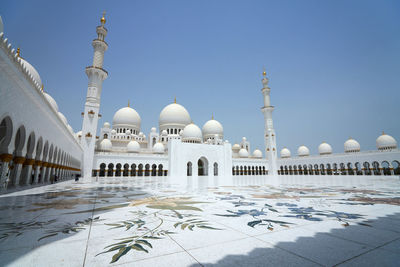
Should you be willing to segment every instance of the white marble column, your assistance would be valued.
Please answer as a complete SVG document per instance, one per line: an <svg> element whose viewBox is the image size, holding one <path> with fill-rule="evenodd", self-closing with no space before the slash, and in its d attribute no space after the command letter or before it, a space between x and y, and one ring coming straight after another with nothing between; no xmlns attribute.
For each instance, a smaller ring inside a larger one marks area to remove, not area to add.
<svg viewBox="0 0 400 267"><path fill-rule="evenodd" d="M0 188L6 188L7 186L6 182L7 176L8 171L9 173L9 162L11 161L12 157L12 155L10 154L4 154L0 155L0 160L2 161L2 165L0 171Z"/></svg>
<svg viewBox="0 0 400 267"><path fill-rule="evenodd" d="M41 163L40 161L36 161L35 164L34 166L33 164L34 174L34 179L32 183L33 185L38 183L38 179L40 171Z"/></svg>

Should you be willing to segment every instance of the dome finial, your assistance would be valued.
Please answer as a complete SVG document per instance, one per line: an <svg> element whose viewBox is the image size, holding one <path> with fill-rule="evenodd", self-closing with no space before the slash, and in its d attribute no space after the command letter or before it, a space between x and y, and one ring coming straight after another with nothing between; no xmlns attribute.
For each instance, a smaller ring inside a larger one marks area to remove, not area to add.
<svg viewBox="0 0 400 267"><path fill-rule="evenodd" d="M105 22L106 24L105 13L107 12L103 11L103 13L102 17L100 21L101 21L102 26L104 26Z"/></svg>
<svg viewBox="0 0 400 267"><path fill-rule="evenodd" d="M42 94L44 91L44 85L42 83L41 90Z"/></svg>
<svg viewBox="0 0 400 267"><path fill-rule="evenodd" d="M214 120L214 117L212 113L212 120Z"/></svg>
<svg viewBox="0 0 400 267"><path fill-rule="evenodd" d="M266 71L265 67L263 67L263 72L262 74L265 78L266 76Z"/></svg>
<svg viewBox="0 0 400 267"><path fill-rule="evenodd" d="M382 135L385 135L385 133L386 132L382 131Z"/></svg>
<svg viewBox="0 0 400 267"><path fill-rule="evenodd" d="M17 57L20 57L20 48L18 46L17 51Z"/></svg>
<svg viewBox="0 0 400 267"><path fill-rule="evenodd" d="M130 100L128 100L128 107L130 107Z"/></svg>
<svg viewBox="0 0 400 267"><path fill-rule="evenodd" d="M174 97L174 102L176 105L176 97Z"/></svg>

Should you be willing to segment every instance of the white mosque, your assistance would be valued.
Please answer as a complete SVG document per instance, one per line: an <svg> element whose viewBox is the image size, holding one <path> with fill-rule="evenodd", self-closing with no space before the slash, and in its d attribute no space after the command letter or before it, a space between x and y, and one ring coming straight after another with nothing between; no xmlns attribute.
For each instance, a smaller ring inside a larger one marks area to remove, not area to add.
<svg viewBox="0 0 400 267"><path fill-rule="evenodd" d="M265 144L264 153L259 149L251 150L250 143L244 136L239 144L231 144L225 137L222 123L212 118L204 124L201 128L193 122L187 109L175 100L160 111L158 129L154 126L147 135L141 130L141 118L137 111L128 105L118 110L114 115L112 123L107 122L99 129L98 125L102 84L109 74L103 67L104 54L108 47L105 39L107 34L104 13L100 25L96 28L97 38L91 43L94 49L93 64L85 69L89 80L83 116L82 130L75 133L65 117L59 110L56 102L44 89L39 74L31 64L22 57L19 49L15 50L9 42L4 33L3 24L0 17L0 157L0 185L4 187L19 187L25 185L48 182L53 174L65 179L79 173L85 177L146 176L167 176L177 178L191 176L219 176L233 179L240 175L400 175L400 151L394 138L384 133L376 139L377 151L362 151L359 143L350 137L344 144L344 153L332 153L332 147L324 142L318 147L319 155L310 155L309 149L305 145L298 146L297 155L292 155L290 150L286 148L282 149L278 158L275 133L272 117L274 108L271 104L269 82L264 70L262 80L263 109L265 126L264 133Z"/></svg>

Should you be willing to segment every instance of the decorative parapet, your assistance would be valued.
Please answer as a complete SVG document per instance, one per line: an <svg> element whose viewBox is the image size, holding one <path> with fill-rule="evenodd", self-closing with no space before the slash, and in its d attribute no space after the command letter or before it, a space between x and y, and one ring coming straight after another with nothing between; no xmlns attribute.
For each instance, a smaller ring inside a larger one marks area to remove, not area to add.
<svg viewBox="0 0 400 267"><path fill-rule="evenodd" d="M1 34L0 32L0 47L14 64L17 69L21 71L25 77L28 82L39 92L41 92L41 86L33 77L33 76L23 64L21 60L21 59L16 52L16 51L8 41L8 37L6 39L3 31Z"/></svg>

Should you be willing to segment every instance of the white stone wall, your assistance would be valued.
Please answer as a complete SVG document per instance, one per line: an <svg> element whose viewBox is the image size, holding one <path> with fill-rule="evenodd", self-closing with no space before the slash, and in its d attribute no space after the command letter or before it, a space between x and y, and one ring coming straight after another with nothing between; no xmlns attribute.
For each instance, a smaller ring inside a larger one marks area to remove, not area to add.
<svg viewBox="0 0 400 267"><path fill-rule="evenodd" d="M47 142L75 159L74 166L80 169L80 161L82 154L82 149L75 137L69 130L66 125L61 119L56 112L45 98L39 88L35 87L31 81L27 79L26 75L18 64L17 58L9 58L14 55L0 44L0 107L0 122L6 117L10 118L12 122L12 138L8 145L2 145L0 153L7 153L12 154L15 149L15 140L17 130L22 126L25 130L25 142L27 142L28 136L34 132L36 142L42 137L43 143ZM27 151L26 144L20 152L21 155L25 155Z"/></svg>
<svg viewBox="0 0 400 267"><path fill-rule="evenodd" d="M142 153L110 152L96 152L94 156L93 170L100 170L100 164L105 163L107 167L110 163L114 165L114 169L117 164L121 164L123 166L127 163L130 167L133 163L138 167L141 163L144 167L147 163L151 166L156 163L158 169L159 164L163 165L163 171L168 170L168 155L146 154Z"/></svg>
<svg viewBox="0 0 400 267"><path fill-rule="evenodd" d="M41 86L21 64L21 60L16 54L14 49L5 41L4 36L0 33L0 121L1 125L0 132L1 136L0 151L0 187L15 186L47 182L52 180L56 175L60 178L66 178L80 171L81 167L82 149L73 132L51 104L46 99L41 90Z"/></svg>
<svg viewBox="0 0 400 267"><path fill-rule="evenodd" d="M278 170L282 171L281 167L285 170L286 166L289 170L289 166L291 166L293 171L295 165L298 169L299 164L303 167L305 164L309 170L309 164L315 169L315 165L318 165L321 170L321 163L326 171L328 165L329 163L332 169L335 163L339 170L342 163L343 163L347 172L349 168L349 163L354 172L356 168L356 164L359 163L361 167L361 171L365 171L365 163L369 163L369 170L374 169L374 162L379 163L379 170L381 173L385 162L389 163L389 168L393 169L392 163L395 161L400 162L400 149L394 149L390 151L367 151L348 153L341 153L325 155L316 155L301 157L284 158L280 158L277 160Z"/></svg>
<svg viewBox="0 0 400 267"><path fill-rule="evenodd" d="M192 162L192 175L196 177L198 168L198 160L201 158L206 159L208 167L208 176L214 176L214 163L218 163L218 176L224 177L228 179L232 176L232 155L231 144L225 143L221 145L195 144L191 143L184 143L179 140L170 140L168 144L169 168L171 178L172 177L182 177L187 175L187 163Z"/></svg>

